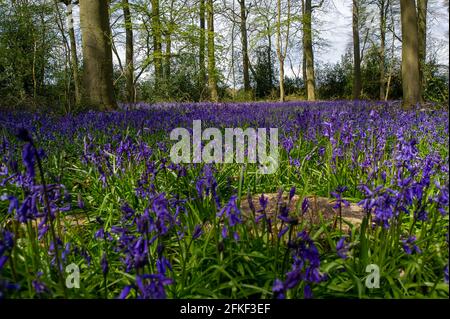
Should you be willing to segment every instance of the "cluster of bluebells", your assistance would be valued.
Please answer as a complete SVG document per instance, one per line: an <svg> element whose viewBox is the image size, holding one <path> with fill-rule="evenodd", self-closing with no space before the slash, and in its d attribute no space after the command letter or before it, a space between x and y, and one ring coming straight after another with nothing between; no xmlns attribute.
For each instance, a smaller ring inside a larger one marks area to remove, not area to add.
<svg viewBox="0 0 450 319"><path fill-rule="evenodd" d="M63 264L66 260L67 256L70 252L70 247L69 243L64 244L57 233L50 237L46 236L49 232L52 223L54 223L58 214L63 214L72 210L71 201L71 196L66 187L62 184L57 182L45 184L43 176L37 176L36 172L38 161L43 161L46 157L45 152L36 146L31 134L27 129L19 128L16 135L19 140L23 143L21 155L23 167L21 171L16 161L9 159L6 162L7 171L1 185L10 188L15 187L21 189L22 197L12 194L5 193L0 196L0 200L9 202L7 213L9 218L14 220L21 224L28 224L32 221L36 221L37 225L37 241L41 241L40 245L48 248L47 254L50 259L50 265L58 267L61 272L63 268ZM5 239L8 243L12 243L13 234L5 235ZM7 256L2 251L0 265L6 260ZM39 285L33 285L37 293L40 293Z"/></svg>
<svg viewBox="0 0 450 319"><path fill-rule="evenodd" d="M169 285L173 284L173 280L168 275L168 270L173 271L172 267L170 263L161 253L161 248L158 249L160 256L156 262L157 273L151 274L147 274L145 273L136 275L135 283L124 287L118 297L118 299L126 299L129 295L132 290L135 290L137 299L164 299L167 297L165 287Z"/></svg>
<svg viewBox="0 0 450 319"><path fill-rule="evenodd" d="M323 281L327 279L327 275L320 273L320 257L318 249L306 231L302 231L297 234L296 240L289 242L288 245L290 249L293 260L290 271L286 273L286 279L283 281L276 279L273 285L272 290L276 298L284 299L288 290L293 289L301 283L304 283L304 291L303 289L304 298L308 299L313 297L312 290L312 285Z"/></svg>
<svg viewBox="0 0 450 319"><path fill-rule="evenodd" d="M239 240L239 235L236 228L237 225L243 222L240 209L237 204L237 196L233 195L230 199L219 212L216 216L220 219L223 220L223 224L221 232L222 236L224 239L230 236L230 231L235 241Z"/></svg>
<svg viewBox="0 0 450 319"><path fill-rule="evenodd" d="M339 186L335 191L331 192L331 194L336 200L334 205L333 208L336 209L344 207L348 207L350 204L347 200L343 199L342 195L348 188L345 186Z"/></svg>
<svg viewBox="0 0 450 319"><path fill-rule="evenodd" d="M271 234L272 232L272 219L270 215L269 217L266 210L267 208L268 203L268 199L263 192L259 198L260 210L256 211L252 201L251 197L249 197L249 203L253 213L255 214L256 212L260 214L255 218L255 222L258 223L262 221L262 220L266 223L267 231L267 232Z"/></svg>
<svg viewBox="0 0 450 319"><path fill-rule="evenodd" d="M217 190L217 182L213 173L213 169L210 164L206 164L202 170L202 176L200 176L196 183L196 187L198 198L201 200L211 195L215 202L217 209L221 207L220 203L220 199Z"/></svg>
<svg viewBox="0 0 450 319"><path fill-rule="evenodd" d="M12 250L14 246L14 237L13 233L7 230L1 229L0 230L0 271L6 263Z"/></svg>
<svg viewBox="0 0 450 319"><path fill-rule="evenodd" d="M277 200L277 204L279 211L277 218L281 220L283 225L286 224L286 226L281 229L278 234L278 238L280 238L294 225L298 224L298 218L290 216L289 214L289 210L290 204L295 194L296 188L292 187L289 193L288 201L288 205L281 204L281 198L282 194L280 189Z"/></svg>
<svg viewBox="0 0 450 319"><path fill-rule="evenodd" d="M415 244L416 240L416 236L410 236L407 238L402 240L402 245L403 249L406 254L410 255L414 253L420 254L422 252L419 247Z"/></svg>
<svg viewBox="0 0 450 319"><path fill-rule="evenodd" d="M112 247L113 251L119 254L122 266L127 273L137 273L135 284L124 287L119 297L126 299L132 288L136 289L138 298L160 299L166 297L165 286L171 284L173 280L168 277L167 269L172 270L171 264L163 254L164 250L164 240L170 238L173 230L181 228L179 218L182 211L179 207L180 201L170 202L165 193L153 196L150 207L145 208L143 212L139 213L126 202L121 206L122 214L121 224L112 226L110 232L105 230L101 218L99 222L101 226L94 236L98 239L104 241L106 246ZM103 275L107 276L110 270L107 252L103 252L100 262ZM151 252L151 246L157 244L157 257L155 262ZM152 267L157 267L157 273L148 274L148 270ZM196 239L200 236L197 232ZM177 211L172 214L172 210Z"/></svg>

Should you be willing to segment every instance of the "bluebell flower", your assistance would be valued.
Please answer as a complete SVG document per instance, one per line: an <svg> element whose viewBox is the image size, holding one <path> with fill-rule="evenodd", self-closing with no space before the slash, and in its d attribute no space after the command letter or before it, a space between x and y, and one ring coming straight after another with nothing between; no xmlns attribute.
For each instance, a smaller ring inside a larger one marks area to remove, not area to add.
<svg viewBox="0 0 450 319"><path fill-rule="evenodd" d="M33 145L30 143L26 143L23 148L22 155L23 163L26 169L27 178L34 179L35 175L35 151Z"/></svg>
<svg viewBox="0 0 450 319"><path fill-rule="evenodd" d="M225 214L226 221L228 226L231 228L235 227L237 224L241 224L242 223L241 212L237 205L237 195L232 195L228 203L221 209L217 215L217 217L222 218ZM224 224L222 231L222 237L225 238L228 236L228 229Z"/></svg>
<svg viewBox="0 0 450 319"><path fill-rule="evenodd" d="M228 234L228 230L226 226L223 226L221 233L221 234L224 239L227 238Z"/></svg>
<svg viewBox="0 0 450 319"><path fill-rule="evenodd" d="M196 240L197 239L201 236L203 232L202 227L202 226L198 224L194 227L194 231L192 235L192 239Z"/></svg>
<svg viewBox="0 0 450 319"><path fill-rule="evenodd" d="M331 192L331 195L336 198L336 201L334 206L332 207L335 209L341 208L343 204L346 208L347 207L349 206L349 202L346 200L342 198L343 193L347 190L347 187L345 186L338 186L335 192Z"/></svg>
<svg viewBox="0 0 450 319"><path fill-rule="evenodd" d="M108 274L109 270L109 266L106 253L104 252L101 259L100 263L103 275L106 276Z"/></svg>
<svg viewBox="0 0 450 319"><path fill-rule="evenodd" d="M405 252L405 253L409 255L413 253L421 254L421 251L419 247L415 244L416 240L416 236L410 236L406 239L403 239L402 241L402 245Z"/></svg>
<svg viewBox="0 0 450 319"><path fill-rule="evenodd" d="M348 250L348 246L345 242L346 237L344 236L342 237L341 237L336 246L336 250L339 257L343 259L345 259L348 257L347 254Z"/></svg>
<svg viewBox="0 0 450 319"><path fill-rule="evenodd" d="M157 268L159 274L164 275L166 275L167 268L172 271L172 267L170 262L168 261L166 257L162 256L157 260L156 264Z"/></svg>
<svg viewBox="0 0 450 319"><path fill-rule="evenodd" d="M12 292L17 291L20 289L20 285L16 283L13 283L7 280L1 279L0 280L0 300L7 296L10 297Z"/></svg>
<svg viewBox="0 0 450 319"><path fill-rule="evenodd" d="M291 201L295 194L296 190L295 186L293 187L292 187L289 193L289 201Z"/></svg>
<svg viewBox="0 0 450 319"><path fill-rule="evenodd" d="M8 259L8 256L6 255L0 255L0 271L3 268L6 263Z"/></svg>
<svg viewBox="0 0 450 319"><path fill-rule="evenodd" d="M136 285L138 288L138 298L143 299L165 299L166 295L165 286L169 285L173 283L172 279L168 278L163 275L159 274L151 274L149 275L146 274L142 275L136 275Z"/></svg>
<svg viewBox="0 0 450 319"><path fill-rule="evenodd" d="M118 299L126 299L126 298L129 294L131 290L132 286L133 285L128 285L124 287L121 292L119 296L118 295Z"/></svg>
<svg viewBox="0 0 450 319"><path fill-rule="evenodd" d="M262 193L259 199L259 201L261 208L258 212L265 211L267 207L268 202L268 198L264 196L264 193Z"/></svg>
<svg viewBox="0 0 450 319"><path fill-rule="evenodd" d="M18 210L19 208L19 203L18 198L12 195L7 195L5 194L0 197L0 200L4 201L7 200L9 201L8 214L11 214L14 210Z"/></svg>
<svg viewBox="0 0 450 319"><path fill-rule="evenodd" d="M285 138L282 142L283 147L286 151L289 154L293 148L294 147L294 143L291 137L287 137L289 138Z"/></svg>
<svg viewBox="0 0 450 319"><path fill-rule="evenodd" d="M83 200L81 194L78 194L77 197L77 202L78 208L83 209L85 208L85 205Z"/></svg>
<svg viewBox="0 0 450 319"><path fill-rule="evenodd" d="M304 291L304 298L307 299L312 299L313 297L313 295L311 287L308 283L306 286L305 284Z"/></svg>
<svg viewBox="0 0 450 319"><path fill-rule="evenodd" d="M42 277L42 272L38 272L37 274L37 278L33 280L32 281L32 286L36 293L37 294L39 295L50 292L49 291L49 290L45 283L43 283L40 279L41 275Z"/></svg>
<svg viewBox="0 0 450 319"><path fill-rule="evenodd" d="M13 248L14 244L14 234L11 232L7 230L1 230L0 233L0 256L2 256L7 252L11 252Z"/></svg>
<svg viewBox="0 0 450 319"><path fill-rule="evenodd" d="M130 220L135 215L135 211L130 207L128 203L124 203L121 207L121 209L124 214L124 219L126 220Z"/></svg>
<svg viewBox="0 0 450 319"><path fill-rule="evenodd" d="M65 262L67 258L67 257L70 253L71 249L69 248L71 247L70 243L66 243L66 244L63 251L62 250L61 257L62 261Z"/></svg>
<svg viewBox="0 0 450 319"><path fill-rule="evenodd" d="M444 282L447 284L449 284L449 264L447 263L446 267L444 269Z"/></svg>
<svg viewBox="0 0 450 319"><path fill-rule="evenodd" d="M301 209L303 216L306 213L309 207L309 202L307 197L305 197L302 202Z"/></svg>
<svg viewBox="0 0 450 319"><path fill-rule="evenodd" d="M276 279L272 287L272 291L274 292L274 297L277 299L285 299L286 290L282 281L278 279Z"/></svg>

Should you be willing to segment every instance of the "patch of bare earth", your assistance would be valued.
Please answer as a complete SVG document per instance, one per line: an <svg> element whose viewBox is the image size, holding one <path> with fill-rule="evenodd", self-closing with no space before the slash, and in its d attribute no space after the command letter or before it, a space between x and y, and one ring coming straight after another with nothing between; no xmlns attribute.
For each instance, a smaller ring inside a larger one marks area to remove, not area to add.
<svg viewBox="0 0 450 319"><path fill-rule="evenodd" d="M267 206L265 211L268 217L276 217L283 206L289 208L289 217L298 218L299 221L306 219L306 225L316 225L320 223L321 218L326 222L333 222L334 227L340 227L339 216L342 216L342 230L349 230L348 223L359 227L364 216L363 209L356 204L350 202L349 206L341 205L341 210L339 214L339 208L335 209L333 207L336 202L334 199L316 196L306 196L308 203L308 207L304 215L301 208L303 199L296 195L289 201L288 194L284 194L279 200L277 193L263 194L268 201ZM261 195L252 195L254 196L241 198L241 212L245 218L249 218L255 215L257 216L261 214L260 210L262 209L259 199ZM255 212L252 211L250 204L250 199L253 204ZM278 219L277 224L282 222Z"/></svg>

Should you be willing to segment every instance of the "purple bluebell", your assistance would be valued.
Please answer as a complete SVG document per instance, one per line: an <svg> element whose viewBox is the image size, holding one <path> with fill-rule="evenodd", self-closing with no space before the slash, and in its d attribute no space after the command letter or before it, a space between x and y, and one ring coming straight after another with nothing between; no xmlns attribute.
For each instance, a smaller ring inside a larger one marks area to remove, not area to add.
<svg viewBox="0 0 450 319"><path fill-rule="evenodd" d="M161 274L146 274L142 275L136 275L136 285L138 289L138 299L165 299L167 295L166 296L165 286L169 285L173 283L172 279L168 278Z"/></svg>
<svg viewBox="0 0 450 319"><path fill-rule="evenodd" d="M120 299L126 299L128 295L129 295L133 286L132 285L128 285L124 287L121 292L117 298Z"/></svg>
<svg viewBox="0 0 450 319"><path fill-rule="evenodd" d="M414 253L421 254L421 250L420 249L415 243L417 239L416 240L416 236L410 236L407 238L402 240L402 247L406 254L410 255Z"/></svg>
<svg viewBox="0 0 450 319"><path fill-rule="evenodd" d="M447 263L446 267L444 269L444 282L447 284L449 284L449 264Z"/></svg>
<svg viewBox="0 0 450 319"><path fill-rule="evenodd" d="M196 240L197 239L203 234L202 226L198 224L194 227L194 231L192 235L192 239Z"/></svg>
<svg viewBox="0 0 450 319"><path fill-rule="evenodd" d="M276 279L272 287L272 290L276 299L285 299L286 290L282 281L278 279Z"/></svg>
<svg viewBox="0 0 450 319"><path fill-rule="evenodd" d="M106 276L108 274L109 270L109 264L108 262L106 253L104 252L101 259L100 263L103 275Z"/></svg>
<svg viewBox="0 0 450 319"><path fill-rule="evenodd" d="M347 258L348 246L345 242L346 238L345 236L342 236L336 245L336 249L337 253L340 258L345 259Z"/></svg>

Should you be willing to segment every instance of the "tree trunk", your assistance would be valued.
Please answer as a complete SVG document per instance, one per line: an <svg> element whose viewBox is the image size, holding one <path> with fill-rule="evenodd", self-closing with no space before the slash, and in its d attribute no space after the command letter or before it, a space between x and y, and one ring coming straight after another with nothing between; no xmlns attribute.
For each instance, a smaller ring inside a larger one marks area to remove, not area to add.
<svg viewBox="0 0 450 319"><path fill-rule="evenodd" d="M280 98L280 102L284 102L285 100L284 80L284 59L280 59L279 61L280 65L279 74L279 78Z"/></svg>
<svg viewBox="0 0 450 319"><path fill-rule="evenodd" d="M379 95L381 101L385 98L385 71L386 65L385 67L386 35L386 22L387 8L390 4L386 0L382 0L379 2L380 22L380 45L379 58L380 62L379 63L380 73L379 84L380 86L379 91Z"/></svg>
<svg viewBox="0 0 450 319"><path fill-rule="evenodd" d="M129 0L122 0L123 11L125 23L126 39L126 60L125 73L127 92L127 102L135 102L135 97L134 74L134 64L133 53L134 49L133 44L133 30L130 9Z"/></svg>
<svg viewBox="0 0 450 319"><path fill-rule="evenodd" d="M80 0L80 22L82 33L82 43L84 62L84 78L86 101L90 106L100 110L112 110L118 108L114 96L112 55L111 42L111 31L109 21L109 0Z"/></svg>
<svg viewBox="0 0 450 319"><path fill-rule="evenodd" d="M65 3L66 5L66 12L68 28L69 38L70 44L71 66L74 82L75 97L75 101L76 105L81 105L81 85L79 75L79 70L77 52L75 35L73 23L73 9L72 11L74 5L69 1Z"/></svg>
<svg viewBox="0 0 450 319"><path fill-rule="evenodd" d="M152 6L152 14L151 18L152 22L153 42L154 57L155 79L155 87L158 87L159 83L163 76L162 53L162 41L160 16L159 5L159 0L151 0Z"/></svg>
<svg viewBox="0 0 450 319"><path fill-rule="evenodd" d="M417 8L418 16L417 14L418 32L418 44L419 66L419 74L421 86L421 93L424 91L426 83L426 77L424 76L424 72L426 60L426 48L427 26L427 12L428 0L417 0ZM422 93L420 98L422 99Z"/></svg>
<svg viewBox="0 0 450 319"><path fill-rule="evenodd" d="M273 74L274 74L272 62L272 38L270 30L270 22L268 19L267 24L267 29L268 45L267 56L268 54L269 68L270 79L269 81L270 89L272 90L274 86L273 79Z"/></svg>
<svg viewBox="0 0 450 319"><path fill-rule="evenodd" d="M281 42L281 0L277 0L277 32L276 30L277 39L276 46L277 54L280 66L279 73L279 82L280 98L280 102L284 102L285 100L284 83L284 59L282 51Z"/></svg>
<svg viewBox="0 0 450 319"><path fill-rule="evenodd" d="M303 53L302 56L302 73L303 83L305 91L306 93L306 87L307 83L306 78L307 80L306 71L306 58L304 53L302 52Z"/></svg>
<svg viewBox="0 0 450 319"><path fill-rule="evenodd" d="M402 77L403 99L403 109L409 109L420 102L420 77L419 72L418 37L417 14L415 4L415 0L400 0L401 14L402 42Z"/></svg>
<svg viewBox="0 0 450 319"><path fill-rule="evenodd" d="M303 4L304 8L304 15L302 19L303 27L303 51L306 64L306 77L307 97L308 101L315 101L315 81L314 60L312 42L312 9L311 0L304 0Z"/></svg>
<svg viewBox="0 0 450 319"><path fill-rule="evenodd" d="M167 83L169 83L171 76L171 62L172 54L171 56L172 40L172 35L175 29L176 24L174 21L173 12L174 14L174 6L175 0L171 0L170 2L169 15L169 20L166 24L165 40L165 44L164 67L165 68L164 72L164 76Z"/></svg>
<svg viewBox="0 0 450 319"><path fill-rule="evenodd" d="M215 63L215 55L214 32L214 17L213 4L213 0L207 0L206 7L207 14L207 18L208 38L207 36L208 44L208 84L210 93L210 97L213 102L217 102L218 100L217 75Z"/></svg>
<svg viewBox="0 0 450 319"><path fill-rule="evenodd" d="M243 72L244 90L247 92L251 90L250 84L249 69L248 47L247 26L247 17L245 0L239 0L240 8L240 24L241 34L243 62Z"/></svg>
<svg viewBox="0 0 450 319"><path fill-rule="evenodd" d="M205 55L205 0L200 0L200 10L199 14L200 22L199 48L199 66L200 70L199 75L199 81L202 92L204 88L206 83L206 78Z"/></svg>
<svg viewBox="0 0 450 319"><path fill-rule="evenodd" d="M166 42L165 51L165 63L164 61L165 69L165 77L166 81L169 81L171 76L171 47L172 41L171 34L171 30L168 30L168 31L165 37Z"/></svg>
<svg viewBox="0 0 450 319"><path fill-rule="evenodd" d="M359 5L358 0L353 0L352 13L352 18L353 40L354 61L353 76L353 99L356 100L360 99L361 89L362 86L361 81L361 57L360 48L359 25Z"/></svg>

